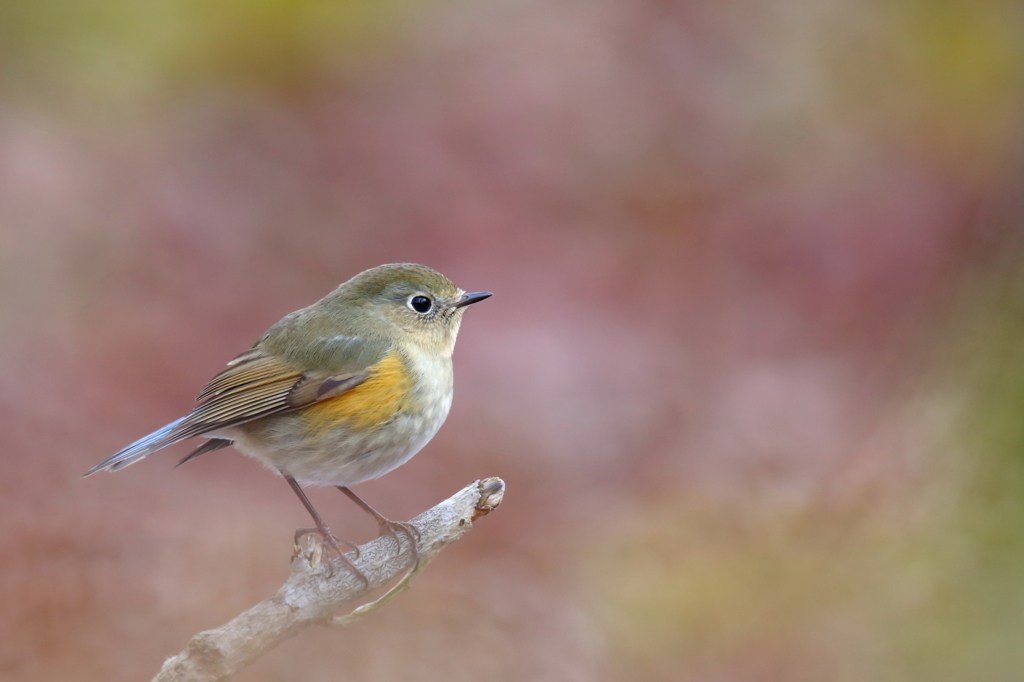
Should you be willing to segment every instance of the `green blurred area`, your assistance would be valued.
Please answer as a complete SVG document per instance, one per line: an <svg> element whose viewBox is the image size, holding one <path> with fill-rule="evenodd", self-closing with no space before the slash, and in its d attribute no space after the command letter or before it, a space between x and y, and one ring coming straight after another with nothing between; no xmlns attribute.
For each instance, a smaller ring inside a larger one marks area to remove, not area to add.
<svg viewBox="0 0 1024 682"><path fill-rule="evenodd" d="M943 444L953 462L951 472L960 483L951 493L958 505L950 523L938 526L930 559L937 577L928 609L903 632L919 679L954 680L1015 680L1024 665L1024 569L1024 287L1024 266L1016 260L1020 250L1012 247L964 291L968 306L954 318L957 326L949 333L950 347L943 348L943 369L954 386L962 390L962 409L951 427L950 440ZM1011 234L1020 234L1020 215L1011 215ZM1014 236L1004 246L1019 245L1019 236Z"/></svg>
<svg viewBox="0 0 1024 682"><path fill-rule="evenodd" d="M925 156L940 155L960 172L966 172L965 164L989 163L1003 157L1007 130L1019 126L1024 80L1024 19L1020 3L1004 0L973 2L966 0L902 0L873 4L878 13L868 27L853 21L835 29L840 36L852 36L852 43L841 44L840 56L829 61L837 74L833 82L844 90L837 101L842 110L877 127L891 145L908 145Z"/></svg>
<svg viewBox="0 0 1024 682"><path fill-rule="evenodd" d="M129 0L11 0L0 4L0 81L5 91L31 97L49 93L63 99L69 96L88 102L123 102L196 88L215 87L234 89L259 88L301 93L314 80L337 75L346 60L370 56L392 44L401 21L430 5L400 0L227 0L222 2Z"/></svg>

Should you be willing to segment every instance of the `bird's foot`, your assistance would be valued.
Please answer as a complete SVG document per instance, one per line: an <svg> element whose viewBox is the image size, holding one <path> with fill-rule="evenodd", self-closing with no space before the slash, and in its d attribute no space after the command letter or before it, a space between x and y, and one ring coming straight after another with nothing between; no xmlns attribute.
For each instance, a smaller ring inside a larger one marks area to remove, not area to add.
<svg viewBox="0 0 1024 682"><path fill-rule="evenodd" d="M421 540L421 532L413 525L406 522L398 522L389 520L383 517L377 518L380 538L387 535L394 539L400 552L402 547L402 542L399 535L403 536L409 543L411 553L414 561L413 566L413 570L419 565L419 555L417 543Z"/></svg>
<svg viewBox="0 0 1024 682"><path fill-rule="evenodd" d="M354 573L368 589L370 580L354 564L342 550L340 545L345 545L354 555L353 559L358 559L360 555L360 549L355 544L338 538L327 528L313 528L301 528L296 530L294 539L296 551L296 555L303 551L306 539L312 539L312 557L311 564L315 566L319 561L319 556L324 558L323 564L327 567L328 577L332 577L334 572L334 563L330 554L334 554L337 559Z"/></svg>

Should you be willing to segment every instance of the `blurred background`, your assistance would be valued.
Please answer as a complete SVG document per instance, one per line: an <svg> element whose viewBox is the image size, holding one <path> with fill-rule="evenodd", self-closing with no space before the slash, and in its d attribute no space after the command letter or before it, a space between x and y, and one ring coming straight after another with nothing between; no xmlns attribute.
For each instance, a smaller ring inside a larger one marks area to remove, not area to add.
<svg viewBox="0 0 1024 682"><path fill-rule="evenodd" d="M1024 9L1015 0L693 0L255 0L143 2L136 0L5 0L0 6L0 420L0 678L14 682L146 680L196 632L216 626L273 592L287 577L293 529L309 521L286 484L229 449L173 470L186 445L114 475L80 476L113 451L184 413L203 384L274 322L367 267L408 259L438 268L465 289L497 292L467 315L456 353L456 399L447 425L413 462L357 491L390 518L408 519L478 478L501 475L509 486L503 507L441 556L406 595L370 620L344 631L307 630L245 670L240 681L429 680L754 682L1020 680L1024 669ZM338 535L365 542L376 528L335 490L312 490L312 498Z"/></svg>

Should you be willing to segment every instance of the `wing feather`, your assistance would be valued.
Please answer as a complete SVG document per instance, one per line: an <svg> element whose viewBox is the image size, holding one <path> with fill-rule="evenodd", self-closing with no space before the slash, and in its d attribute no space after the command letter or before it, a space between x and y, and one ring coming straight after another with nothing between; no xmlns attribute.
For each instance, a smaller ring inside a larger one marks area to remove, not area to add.
<svg viewBox="0 0 1024 682"><path fill-rule="evenodd" d="M283 355L259 346L250 349L230 361L224 371L214 377L199 394L197 407L180 419L134 442L90 469L86 475L105 469L118 470L151 455L180 440L304 407L314 402L336 396L357 386L373 375L373 367L387 351L387 347L350 336L333 336L315 340L308 347L312 349L312 359L303 364L287 351ZM227 439L218 439L218 446L205 445L181 462L226 446Z"/></svg>
<svg viewBox="0 0 1024 682"><path fill-rule="evenodd" d="M297 369L273 355L264 351L257 353L250 350L233 360L226 369L214 377L204 388L197 397L197 402L201 402L213 396L226 391L235 390L247 384L268 380L272 381L278 379L283 375L290 374L296 375L301 374Z"/></svg>
<svg viewBox="0 0 1024 682"><path fill-rule="evenodd" d="M337 336L318 342L323 347L336 349L328 370L304 369L278 355L258 347L245 352L230 362L226 369L214 377L200 393L197 399L198 405L186 416L135 442L104 460L90 470L86 475L105 469L118 470L176 442L279 413L294 410L321 400L336 396L359 385L372 374L372 366L385 353L386 347L371 353L370 345L353 337ZM216 448L210 447L196 452L185 460Z"/></svg>

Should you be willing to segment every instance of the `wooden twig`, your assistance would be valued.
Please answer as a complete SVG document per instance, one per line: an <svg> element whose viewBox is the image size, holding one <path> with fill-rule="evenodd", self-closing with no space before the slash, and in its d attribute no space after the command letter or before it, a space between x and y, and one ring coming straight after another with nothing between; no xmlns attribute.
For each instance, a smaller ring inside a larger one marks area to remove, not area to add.
<svg viewBox="0 0 1024 682"><path fill-rule="evenodd" d="M408 538L384 536L359 547L358 559L354 552L347 555L367 578L369 587L336 560L329 567L322 559L322 546L316 543L297 549L292 562L292 575L276 593L218 628L202 632L193 637L184 651L168 659L152 682L215 682L227 679L284 640L313 625L345 626L365 617L390 601L408 586L415 575L421 571L448 545L456 541L471 528L473 522L498 506L504 493L504 483L497 477L473 483L443 502L424 512L410 522L421 534L416 543L421 563L382 597L340 618L334 614L340 607L384 585L409 568L412 563L412 547Z"/></svg>

